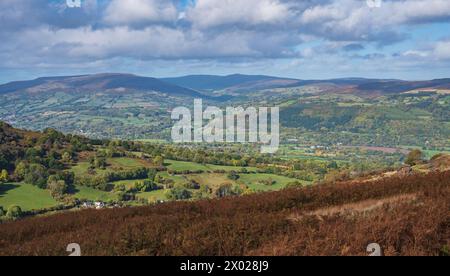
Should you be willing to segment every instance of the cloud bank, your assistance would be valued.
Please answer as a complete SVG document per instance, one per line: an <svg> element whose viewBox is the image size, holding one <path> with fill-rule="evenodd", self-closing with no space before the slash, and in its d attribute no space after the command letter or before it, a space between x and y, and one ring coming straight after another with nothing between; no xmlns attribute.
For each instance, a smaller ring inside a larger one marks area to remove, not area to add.
<svg viewBox="0 0 450 276"><path fill-rule="evenodd" d="M33 72L57 73L62 71L103 71L111 67L121 69L131 68L138 73L174 74L197 73L202 64L219 73L239 69L244 72L256 72L262 63L273 67L262 66L267 73L288 75L298 77L319 72L317 77L365 74L370 75L383 70L383 66L390 65L386 72L412 78L424 67L433 67L437 76L450 67L450 34L447 30L450 25L450 0L384 0L380 8L370 8L364 0L187 0L83 0L81 8L68 8L64 0L1 0L0 5L0 70L6 79L10 74L12 79L20 70L33 74ZM158 70L157 66L172 67ZM432 32L432 37L422 36Z"/></svg>

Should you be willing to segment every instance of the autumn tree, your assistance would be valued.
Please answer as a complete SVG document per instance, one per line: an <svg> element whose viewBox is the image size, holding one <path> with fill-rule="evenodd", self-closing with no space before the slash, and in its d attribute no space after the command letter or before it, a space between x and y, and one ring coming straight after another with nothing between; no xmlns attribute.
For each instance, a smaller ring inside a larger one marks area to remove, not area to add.
<svg viewBox="0 0 450 276"><path fill-rule="evenodd" d="M47 189L50 190L52 196L55 197L61 197L67 192L68 188L68 186L64 180L60 180L56 177L52 176L50 176L47 185Z"/></svg>
<svg viewBox="0 0 450 276"><path fill-rule="evenodd" d="M13 205L8 208L6 216L11 219L16 219L21 217L22 215L22 209L20 207L16 205Z"/></svg>
<svg viewBox="0 0 450 276"><path fill-rule="evenodd" d="M155 182L156 177L157 175L157 171L153 169L149 169L147 174L148 176L148 180L152 181L150 182Z"/></svg>
<svg viewBox="0 0 450 276"><path fill-rule="evenodd" d="M238 186L233 186L233 184L229 183L225 183L221 185L220 186L216 191L216 194L215 192L216 197L221 198L231 196L239 195L243 192L242 191Z"/></svg>
<svg viewBox="0 0 450 276"><path fill-rule="evenodd" d="M9 176L7 171L3 169L2 171L1 169L0 178L0 183L4 183L8 181L9 180Z"/></svg>
<svg viewBox="0 0 450 276"><path fill-rule="evenodd" d="M148 180L143 180L145 181L137 182L134 185L134 190L138 191L139 192L147 192L159 190L160 188L154 181Z"/></svg>
<svg viewBox="0 0 450 276"><path fill-rule="evenodd" d="M24 162L20 162L16 167L14 173L15 177L20 181L24 179L26 174L28 173L28 164Z"/></svg>
<svg viewBox="0 0 450 276"><path fill-rule="evenodd" d="M299 181L296 181L288 183L285 187L285 189L298 189L303 187L303 184Z"/></svg>
<svg viewBox="0 0 450 276"><path fill-rule="evenodd" d="M188 190L182 187L176 187L168 191L166 195L169 200L186 200L191 198L192 197L192 193Z"/></svg>
<svg viewBox="0 0 450 276"><path fill-rule="evenodd" d="M28 169L27 173L25 174L24 181L25 183L34 185L40 188L45 188L47 183L47 178L48 174L46 168L43 166L39 164L31 164Z"/></svg>
<svg viewBox="0 0 450 276"><path fill-rule="evenodd" d="M62 156L62 161L65 163L71 163L72 161L72 157L70 153L68 152L64 152Z"/></svg>
<svg viewBox="0 0 450 276"><path fill-rule="evenodd" d="M408 155L405 161L405 164L412 166L414 166L418 164L422 161L423 161L424 155L422 151L418 149L414 149L416 150L411 151Z"/></svg>
<svg viewBox="0 0 450 276"><path fill-rule="evenodd" d="M90 168L95 169L105 169L107 165L107 162L105 157L101 156L97 156L95 157L91 157L89 161L90 165Z"/></svg>
<svg viewBox="0 0 450 276"><path fill-rule="evenodd" d="M227 175L227 178L231 180L236 181L240 178L239 174L236 173L238 172L232 171Z"/></svg>
<svg viewBox="0 0 450 276"><path fill-rule="evenodd" d="M157 156L153 159L153 163L156 167L157 166L161 167L164 166L164 158L161 156Z"/></svg>

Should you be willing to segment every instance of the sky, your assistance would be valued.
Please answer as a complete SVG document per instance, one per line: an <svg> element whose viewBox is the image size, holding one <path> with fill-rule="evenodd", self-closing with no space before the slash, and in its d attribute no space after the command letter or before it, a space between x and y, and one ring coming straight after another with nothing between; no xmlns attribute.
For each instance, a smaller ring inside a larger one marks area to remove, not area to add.
<svg viewBox="0 0 450 276"><path fill-rule="evenodd" d="M192 74L262 74L303 79L324 79L348 77L387 78L418 80L450 77L450 0L165 0L81 0L81 7L69 7L66 0L0 0L0 83L46 76L73 75L112 72L128 73L156 77L168 77Z"/></svg>

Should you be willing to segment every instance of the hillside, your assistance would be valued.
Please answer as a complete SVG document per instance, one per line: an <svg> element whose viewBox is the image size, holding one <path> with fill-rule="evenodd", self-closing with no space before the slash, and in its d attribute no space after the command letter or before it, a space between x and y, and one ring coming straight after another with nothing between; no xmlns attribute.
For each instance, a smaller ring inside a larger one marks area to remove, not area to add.
<svg viewBox="0 0 450 276"><path fill-rule="evenodd" d="M259 75L250 75L234 74L232 75L225 76L203 75L195 75L172 78L163 78L162 80L179 86L188 87L192 89L199 90L209 91L226 90L230 92L245 92L265 89L278 88L298 85L300 80Z"/></svg>
<svg viewBox="0 0 450 276"><path fill-rule="evenodd" d="M36 160L39 158L43 164L50 164L57 167L58 163L56 159L60 159L63 152L69 152L75 156L76 152L82 149L87 149L79 144L88 143L88 139L83 137L68 135L67 136L52 129L47 129L42 132L36 132L18 129L14 128L10 125L0 121L0 168L5 169L12 172L16 166L18 161L28 158Z"/></svg>
<svg viewBox="0 0 450 276"><path fill-rule="evenodd" d="M421 81L409 81L389 80L371 81L364 83L360 84L353 88L355 92L364 95L388 95L401 93L413 91L420 91L439 90L443 90L448 92L450 89L450 79L435 79L437 80Z"/></svg>
<svg viewBox="0 0 450 276"><path fill-rule="evenodd" d="M20 128L40 130L50 127L63 132L103 139L158 139L169 140L173 121L170 117L170 111L177 106L191 107L195 98L203 98L205 106L218 106L223 109L229 106L279 106L282 137L294 137L308 146L345 144L353 146L418 147L441 151L448 151L449 119L450 83L448 79L415 82L356 78L325 80L299 80L266 76L233 75L227 76L198 75L167 79L157 79L125 74L100 74L82 76L41 78L33 81L16 82L0 86L0 119Z"/></svg>
<svg viewBox="0 0 450 276"><path fill-rule="evenodd" d="M30 219L0 225L0 255L67 255L66 246L70 243L80 243L83 255L198 255L202 256L217 255L368 255L366 248L369 243L379 243L386 255L448 255L450 243L450 217L448 211L450 207L450 171L406 176L395 176L368 181L356 181L306 188L259 194L244 197L194 202L177 202L145 207L95 211L91 210Z"/></svg>
<svg viewBox="0 0 450 276"><path fill-rule="evenodd" d="M63 134L49 128L40 133L16 129L5 123L0 123L0 211L0 221L4 221L69 209L79 210L84 203L95 201L114 206L141 206L163 201L193 200L280 190L290 185L298 186L309 185L316 179L323 178L332 168L328 169L329 161L308 162L308 173L300 169L306 162L293 160L289 161L262 155L249 149L229 148L225 151L194 148L164 144L127 141L93 140L77 136ZM280 168L274 168L272 164L279 164ZM18 208L19 212L11 212L14 208Z"/></svg>
<svg viewBox="0 0 450 276"><path fill-rule="evenodd" d="M347 78L324 80L303 80L260 75L249 75L235 74L226 76L202 75L194 75L171 78L162 78L161 80L178 86L185 87L196 90L211 91L222 91L229 94L238 93L237 95L247 92L253 92L261 90L287 88L316 87L320 87L324 93L352 94L367 97L375 97L385 95L397 94L417 90L450 90L450 79L441 79L422 81L410 81L383 79Z"/></svg>
<svg viewBox="0 0 450 276"><path fill-rule="evenodd" d="M204 97L196 91L163 82L157 79L124 74L100 74L82 76L41 78L37 80L11 83L0 86L0 120L6 121L18 127L36 130L41 130L51 127L67 133L72 133L94 137L108 138L115 137L118 131L122 137L132 138L137 136L142 138L145 133L152 133L156 135L162 135L160 130L170 127L170 115L167 111L170 107L186 103L187 99Z"/></svg>

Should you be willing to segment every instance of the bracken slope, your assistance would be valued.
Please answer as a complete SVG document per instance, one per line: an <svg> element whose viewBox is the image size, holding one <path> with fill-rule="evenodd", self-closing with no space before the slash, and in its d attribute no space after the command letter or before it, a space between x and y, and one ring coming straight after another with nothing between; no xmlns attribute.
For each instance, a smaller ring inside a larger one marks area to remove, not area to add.
<svg viewBox="0 0 450 276"><path fill-rule="evenodd" d="M96 211L92 210L64 213L42 218L32 218L0 225L0 255L67 255L66 246L71 243L77 243L81 245L83 255L222 255L367 255L366 248L369 243L380 243L385 255L447 255L450 243L450 171L402 177L398 176L370 181L356 181L269 193L257 194L244 197L195 202L177 202L145 207Z"/></svg>

